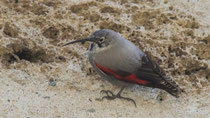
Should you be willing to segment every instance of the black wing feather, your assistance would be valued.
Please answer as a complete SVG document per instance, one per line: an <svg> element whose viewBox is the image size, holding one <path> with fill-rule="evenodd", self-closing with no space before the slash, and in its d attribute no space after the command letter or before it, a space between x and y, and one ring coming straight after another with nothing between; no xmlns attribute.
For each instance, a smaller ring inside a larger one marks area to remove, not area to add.
<svg viewBox="0 0 210 118"><path fill-rule="evenodd" d="M143 80L144 80L152 82L146 85L146 86L158 88L162 89L166 91L172 95L176 97L178 97L178 96L181 92L180 88L178 86L170 77L166 76L166 74L164 70L155 62L153 61L149 55L147 55L142 57L142 65L138 70L136 73L137 76Z"/></svg>

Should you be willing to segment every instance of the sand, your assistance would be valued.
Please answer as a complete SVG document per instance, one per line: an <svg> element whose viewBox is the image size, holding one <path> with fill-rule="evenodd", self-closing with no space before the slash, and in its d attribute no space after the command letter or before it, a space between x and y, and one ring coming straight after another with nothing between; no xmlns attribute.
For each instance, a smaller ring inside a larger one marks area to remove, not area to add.
<svg viewBox="0 0 210 118"><path fill-rule="evenodd" d="M210 118L210 22L210 0L103 0L61 0L1 0L0 3L0 118L145 118ZM61 45L71 41L86 37L95 31L105 28L114 30L137 45L144 51L151 55L154 60L174 79L187 94L182 94L178 99L161 90L136 85L125 90L122 95L134 99L137 104L137 108L130 102L118 99L111 101L107 100L99 101L105 95L100 93L101 90L111 90L117 93L120 88L109 83L96 74L88 62L87 55L89 44L79 44L63 47Z"/></svg>

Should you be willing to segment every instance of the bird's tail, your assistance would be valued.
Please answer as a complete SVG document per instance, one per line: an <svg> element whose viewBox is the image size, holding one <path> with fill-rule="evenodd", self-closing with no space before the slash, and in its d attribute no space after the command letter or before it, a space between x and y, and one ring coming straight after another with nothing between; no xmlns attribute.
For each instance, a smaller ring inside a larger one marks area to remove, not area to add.
<svg viewBox="0 0 210 118"><path fill-rule="evenodd" d="M161 85L157 87L164 90L173 96L177 98L178 98L181 93L184 92L175 82L171 81L164 81L166 82L161 82ZM164 87L163 85L164 83Z"/></svg>
<svg viewBox="0 0 210 118"><path fill-rule="evenodd" d="M182 91L178 86L176 87L166 88L166 87L162 89L166 91L173 96L177 98L178 98Z"/></svg>

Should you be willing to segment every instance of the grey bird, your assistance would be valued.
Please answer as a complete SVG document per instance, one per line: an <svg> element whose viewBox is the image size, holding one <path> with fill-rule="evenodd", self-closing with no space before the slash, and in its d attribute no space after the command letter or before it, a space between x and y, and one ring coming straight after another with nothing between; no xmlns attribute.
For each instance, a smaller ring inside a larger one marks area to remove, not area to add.
<svg viewBox="0 0 210 118"><path fill-rule="evenodd" d="M103 78L114 84L118 85L122 87L120 91L116 95L109 91L102 90L106 95L102 99L106 98L110 100L117 98L119 98L131 101L136 105L135 101L132 99L123 97L120 95L124 88L127 86L136 84L150 87L162 89L166 91L175 97L179 97L181 90L175 82L171 78L167 76L164 70L144 52L138 48L135 44L124 38L119 34L112 30L106 29L102 29L93 33L90 37L79 40L74 41L66 44L64 46L80 42L84 43L85 41L91 42L90 48L88 56L89 57L89 61L93 67L96 72Z"/></svg>

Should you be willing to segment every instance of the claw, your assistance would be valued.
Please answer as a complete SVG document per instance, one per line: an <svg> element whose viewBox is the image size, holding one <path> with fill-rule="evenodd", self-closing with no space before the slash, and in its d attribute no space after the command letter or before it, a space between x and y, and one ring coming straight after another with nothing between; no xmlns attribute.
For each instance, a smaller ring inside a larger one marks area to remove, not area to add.
<svg viewBox="0 0 210 118"><path fill-rule="evenodd" d="M102 90L101 89L100 93L106 93L108 91Z"/></svg>
<svg viewBox="0 0 210 118"><path fill-rule="evenodd" d="M121 96L122 90L123 92L124 87L122 88L121 89L116 95L114 94L109 90L101 90L100 93L105 93L106 95L107 96L103 96L101 100L103 101L105 99L109 100L113 100L117 98L122 99L129 101L131 101L135 106L136 107L137 107L136 103L133 99L124 97Z"/></svg>
<svg viewBox="0 0 210 118"><path fill-rule="evenodd" d="M136 103L133 99L120 96L119 95L119 99L122 99L133 102L133 103L135 106L136 107L137 107Z"/></svg>
<svg viewBox="0 0 210 118"><path fill-rule="evenodd" d="M106 93L106 95L110 97L113 96L116 96L109 90L103 90L99 93ZM111 96L110 95L108 94L111 94Z"/></svg>
<svg viewBox="0 0 210 118"><path fill-rule="evenodd" d="M102 99L103 102L103 99L113 100L116 99L110 96L103 96Z"/></svg>

